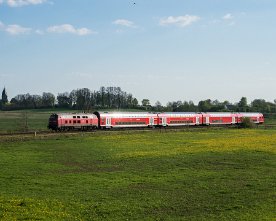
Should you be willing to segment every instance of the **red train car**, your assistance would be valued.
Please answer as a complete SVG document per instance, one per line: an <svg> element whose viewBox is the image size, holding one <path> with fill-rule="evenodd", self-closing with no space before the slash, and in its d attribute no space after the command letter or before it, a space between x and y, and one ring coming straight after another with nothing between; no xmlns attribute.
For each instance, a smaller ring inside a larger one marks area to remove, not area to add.
<svg viewBox="0 0 276 221"><path fill-rule="evenodd" d="M109 112L95 112L94 114L98 117L99 121L99 123L98 127L101 128L114 128L133 127L153 127L157 125L158 123L158 115L153 113L141 112Z"/></svg>
<svg viewBox="0 0 276 221"><path fill-rule="evenodd" d="M52 114L49 119L48 129L57 130L61 131L68 130L76 129L87 130L93 129L98 127L98 120L97 116L93 114L75 113L61 113L57 114Z"/></svg>
<svg viewBox="0 0 276 221"><path fill-rule="evenodd" d="M237 113L237 119L238 123L241 123L242 122L242 118L243 118L247 117L251 119L252 122L256 124L260 124L264 123L264 117L262 113Z"/></svg>
<svg viewBox="0 0 276 221"><path fill-rule="evenodd" d="M161 126L175 126L194 125L198 125L202 124L202 114L193 112L166 112L164 113L159 113L158 116L158 125Z"/></svg>
<svg viewBox="0 0 276 221"><path fill-rule="evenodd" d="M238 123L237 120L237 115L236 113L224 112L217 112L211 113L213 112L209 112L205 113L202 113L203 120L202 123L204 125L229 125Z"/></svg>

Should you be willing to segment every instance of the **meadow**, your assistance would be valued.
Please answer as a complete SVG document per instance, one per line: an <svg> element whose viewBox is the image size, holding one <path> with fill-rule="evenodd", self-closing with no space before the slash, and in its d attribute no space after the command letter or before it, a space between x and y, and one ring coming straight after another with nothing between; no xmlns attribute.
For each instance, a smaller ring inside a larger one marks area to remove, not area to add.
<svg viewBox="0 0 276 221"><path fill-rule="evenodd" d="M0 136L0 220L271 220L276 219L275 213L276 197L275 187L276 181L276 130L250 129L200 129L198 130L173 131L159 130L135 132L117 131L89 133L74 135L56 135L31 137L30 135L20 136Z"/></svg>
<svg viewBox="0 0 276 221"><path fill-rule="evenodd" d="M47 130L47 125L49 117L51 113L51 112L47 111L41 112L32 111L28 110L30 111L0 111L0 134L3 133L26 132L24 131L38 131Z"/></svg>

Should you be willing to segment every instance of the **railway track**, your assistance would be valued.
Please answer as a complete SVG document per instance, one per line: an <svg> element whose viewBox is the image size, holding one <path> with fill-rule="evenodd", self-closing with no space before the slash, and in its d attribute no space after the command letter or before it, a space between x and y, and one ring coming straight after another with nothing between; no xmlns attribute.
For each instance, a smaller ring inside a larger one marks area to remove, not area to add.
<svg viewBox="0 0 276 221"><path fill-rule="evenodd" d="M67 135L90 134L96 134L94 133L100 134L118 132L128 132L150 131L157 131L161 132L172 131L181 131L186 130L192 131L202 129L207 130L212 129L233 128L239 128L238 125L214 125L210 126L182 126L166 127L144 128L117 128L98 130L97 129L85 131L79 130L75 130L58 132L47 130L30 131L24 132L16 132L4 133L0 133L0 137L21 137L19 136L26 137L46 136ZM264 125L260 125L256 126L259 128L266 129L271 129L276 128L276 124L262 124Z"/></svg>
<svg viewBox="0 0 276 221"><path fill-rule="evenodd" d="M32 131L22 132L0 133L0 137L15 136L32 136L36 137L37 136L66 135L88 134L101 133L123 132L127 132L127 131L131 132L148 131L158 131L162 132L171 131L195 130L204 129L209 130L207 129L212 129L233 128L239 128L235 125L214 125L212 126L180 126L182 127L176 126L172 127L168 127L142 128L117 128L98 130L97 129L93 130L84 131L80 130L75 130L58 132L47 130Z"/></svg>

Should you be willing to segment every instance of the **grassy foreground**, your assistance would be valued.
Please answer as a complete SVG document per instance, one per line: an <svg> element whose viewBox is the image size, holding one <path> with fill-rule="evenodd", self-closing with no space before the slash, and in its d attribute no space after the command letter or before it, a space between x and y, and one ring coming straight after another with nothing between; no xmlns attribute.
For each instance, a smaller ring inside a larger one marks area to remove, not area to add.
<svg viewBox="0 0 276 221"><path fill-rule="evenodd" d="M121 132L86 134L75 136L59 136L31 139L0 139L0 220L159 220L275 220L276 202L275 186L276 180L276 130L245 130L231 129L211 130L174 132L157 131L133 133Z"/></svg>

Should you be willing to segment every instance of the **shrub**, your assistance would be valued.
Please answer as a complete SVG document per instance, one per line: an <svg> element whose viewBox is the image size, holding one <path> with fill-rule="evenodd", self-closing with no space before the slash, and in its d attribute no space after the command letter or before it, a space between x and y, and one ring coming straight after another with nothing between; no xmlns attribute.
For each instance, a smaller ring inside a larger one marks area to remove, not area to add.
<svg viewBox="0 0 276 221"><path fill-rule="evenodd" d="M242 120L240 126L242 128L255 128L256 126L251 120L249 117L246 117L242 118Z"/></svg>

